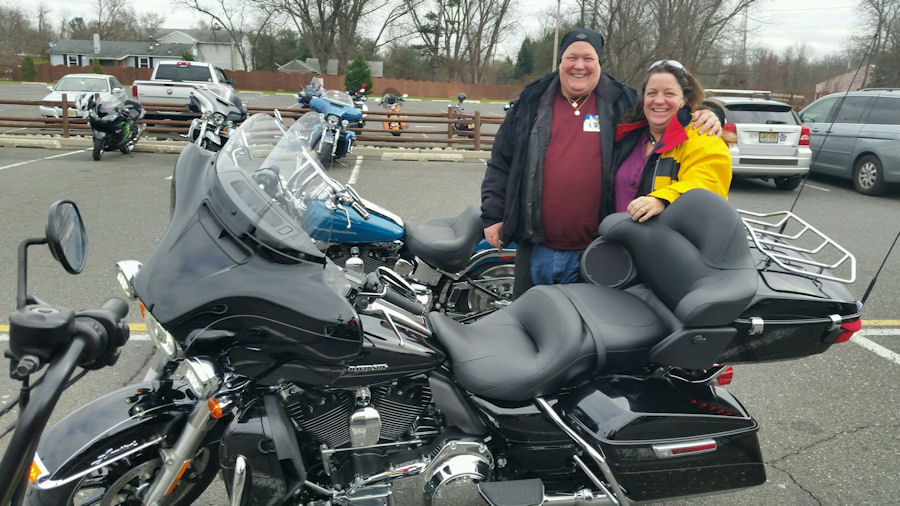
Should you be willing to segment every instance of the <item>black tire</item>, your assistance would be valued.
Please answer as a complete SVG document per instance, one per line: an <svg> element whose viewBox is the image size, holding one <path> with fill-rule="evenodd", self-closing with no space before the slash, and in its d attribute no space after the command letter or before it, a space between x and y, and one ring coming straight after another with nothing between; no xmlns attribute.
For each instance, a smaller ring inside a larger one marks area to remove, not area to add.
<svg viewBox="0 0 900 506"><path fill-rule="evenodd" d="M884 175L881 161L875 155L866 155L859 159L854 167L853 174L853 180L854 188L860 193L872 196L883 195L887 190L887 185L884 180Z"/></svg>
<svg viewBox="0 0 900 506"><path fill-rule="evenodd" d="M129 154L133 149L134 145L131 140L122 145L119 149L122 154Z"/></svg>
<svg viewBox="0 0 900 506"><path fill-rule="evenodd" d="M98 139L93 139L93 150L92 154L93 160L98 161L102 159L103 153L103 141Z"/></svg>
<svg viewBox="0 0 900 506"><path fill-rule="evenodd" d="M149 483L158 471L161 461L158 449L152 448L116 462L81 479L54 489L45 490L29 487L23 504L27 506L63 506L75 504L75 498L82 504L116 504L131 505L144 504L140 493L146 493ZM173 493L164 500L164 505L189 505L199 497L215 477L219 469L217 442L204 446L195 456Z"/></svg>
<svg viewBox="0 0 900 506"><path fill-rule="evenodd" d="M792 176L788 177L778 177L774 178L774 183L778 189L788 191L796 189L800 184L802 179L798 176Z"/></svg>
<svg viewBox="0 0 900 506"><path fill-rule="evenodd" d="M323 140L319 145L317 151L318 158L326 169L330 168L333 159L334 143L332 142L327 142Z"/></svg>
<svg viewBox="0 0 900 506"><path fill-rule="evenodd" d="M398 131L393 131L390 133L394 136L399 136L402 134Z"/></svg>

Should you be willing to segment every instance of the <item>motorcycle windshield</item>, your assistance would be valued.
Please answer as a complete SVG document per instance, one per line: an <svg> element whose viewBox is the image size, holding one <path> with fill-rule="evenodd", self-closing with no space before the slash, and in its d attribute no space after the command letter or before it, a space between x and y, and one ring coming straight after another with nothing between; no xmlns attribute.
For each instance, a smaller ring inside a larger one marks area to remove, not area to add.
<svg viewBox="0 0 900 506"><path fill-rule="evenodd" d="M225 202L210 203L224 212L216 214L228 216L228 226L239 236L244 237L266 248L270 253L290 261L317 259L324 262L324 255L315 245L308 231L313 230L318 235L334 226L336 209L341 210L338 197L344 188L327 176L316 155L309 147L306 121L297 121L286 131L279 121L265 114L260 113L252 116L235 131L217 158L216 169Z"/></svg>
<svg viewBox="0 0 900 506"><path fill-rule="evenodd" d="M354 105L353 99L350 94L345 91L335 90L330 90L325 93L324 97L330 100L346 105L353 107Z"/></svg>

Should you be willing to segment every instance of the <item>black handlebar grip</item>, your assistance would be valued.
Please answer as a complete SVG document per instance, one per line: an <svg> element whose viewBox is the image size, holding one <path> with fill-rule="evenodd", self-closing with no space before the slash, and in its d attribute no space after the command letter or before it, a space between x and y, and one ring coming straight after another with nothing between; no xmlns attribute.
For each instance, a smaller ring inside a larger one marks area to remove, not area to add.
<svg viewBox="0 0 900 506"><path fill-rule="evenodd" d="M421 315L425 313L425 309L424 305L415 300L408 298L397 291L388 284L386 292L383 298L387 301L409 312L417 315Z"/></svg>
<svg viewBox="0 0 900 506"><path fill-rule="evenodd" d="M123 300L117 297L111 297L105 301L101 307L101 309L111 312L115 317L116 320L120 320L126 317L130 309L129 308L128 304Z"/></svg>

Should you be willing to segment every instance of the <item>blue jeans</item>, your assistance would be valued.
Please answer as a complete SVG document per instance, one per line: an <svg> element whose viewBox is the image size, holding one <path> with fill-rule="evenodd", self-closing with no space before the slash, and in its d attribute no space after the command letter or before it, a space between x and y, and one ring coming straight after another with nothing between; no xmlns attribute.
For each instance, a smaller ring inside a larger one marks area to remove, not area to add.
<svg viewBox="0 0 900 506"><path fill-rule="evenodd" d="M540 244L536 244L531 253L529 266L533 285L565 284L578 282L580 278L579 265L579 252L575 250L556 250Z"/></svg>

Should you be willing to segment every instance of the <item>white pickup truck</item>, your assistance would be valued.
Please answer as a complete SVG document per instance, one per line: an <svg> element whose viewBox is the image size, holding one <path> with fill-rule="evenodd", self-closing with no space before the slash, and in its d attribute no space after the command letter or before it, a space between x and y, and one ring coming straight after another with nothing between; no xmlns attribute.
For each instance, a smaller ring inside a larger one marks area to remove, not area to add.
<svg viewBox="0 0 900 506"><path fill-rule="evenodd" d="M222 69L208 63L189 61L165 61L157 64L150 79L134 81L132 85L132 96L143 104L167 104L185 106L189 101L190 92L195 88L207 89L221 96L225 96L229 90L233 90L235 79L227 77ZM151 106L145 106L147 116L160 117L175 117L191 115L186 107L177 111L156 110Z"/></svg>

